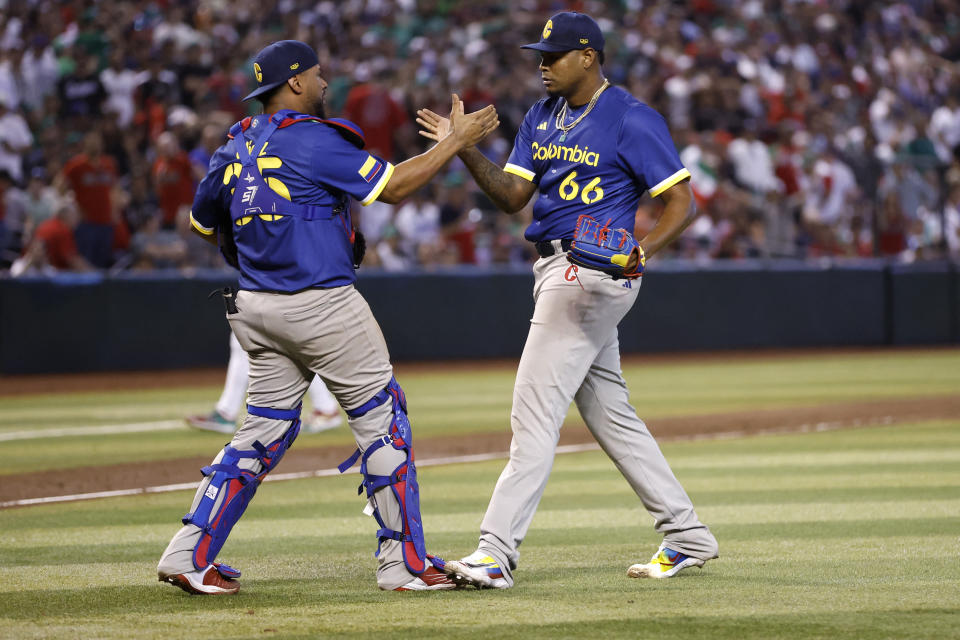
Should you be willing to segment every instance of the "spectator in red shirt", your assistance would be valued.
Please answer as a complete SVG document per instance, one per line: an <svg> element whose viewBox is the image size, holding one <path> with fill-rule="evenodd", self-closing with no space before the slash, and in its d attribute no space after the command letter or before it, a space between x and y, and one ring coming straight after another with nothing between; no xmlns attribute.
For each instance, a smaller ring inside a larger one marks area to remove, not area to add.
<svg viewBox="0 0 960 640"><path fill-rule="evenodd" d="M403 109L394 99L387 88L369 80L369 71L361 65L356 72L358 83L349 90L344 108L344 117L360 126L365 136L367 151L388 160L394 159L395 154L394 135L397 129L409 121Z"/></svg>
<svg viewBox="0 0 960 640"><path fill-rule="evenodd" d="M11 271L12 275L19 275L29 270L47 265L57 270L88 271L92 268L86 259L78 252L74 237L75 228L78 222L78 214L75 204L69 201L64 201L58 206L55 215L38 225L34 232L33 237L22 258L13 264Z"/></svg>
<svg viewBox="0 0 960 640"><path fill-rule="evenodd" d="M64 166L63 175L67 183L73 190L80 213L80 221L75 230L76 241L79 252L88 262L97 267L106 268L112 264L113 256L114 213L111 193L117 182L117 169L114 159L103 154L103 142L99 132L91 132L84 138L83 153L74 157Z"/></svg>
<svg viewBox="0 0 960 640"><path fill-rule="evenodd" d="M157 144L158 155L153 165L152 172L154 187L162 214L161 225L163 229L174 229L178 209L185 205L189 207L192 203L195 189L189 157L181 148L175 135L171 132L165 132L158 137Z"/></svg>

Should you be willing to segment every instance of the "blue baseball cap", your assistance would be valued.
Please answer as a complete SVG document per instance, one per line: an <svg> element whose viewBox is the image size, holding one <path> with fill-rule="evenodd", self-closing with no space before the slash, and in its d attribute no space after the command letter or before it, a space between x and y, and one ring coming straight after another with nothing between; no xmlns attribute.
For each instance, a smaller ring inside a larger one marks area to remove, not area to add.
<svg viewBox="0 0 960 640"><path fill-rule="evenodd" d="M271 44L264 48L257 54L253 66L254 74L258 83L258 88L245 97L242 101L246 101L266 93L282 85L290 78L320 63L315 50L304 42L293 40L283 40Z"/></svg>
<svg viewBox="0 0 960 640"><path fill-rule="evenodd" d="M545 52L561 52L591 48L597 51L603 51L605 41L600 28L596 21L584 14L575 12L561 12L551 17L547 22L542 32L541 40L537 43L528 44L521 47Z"/></svg>

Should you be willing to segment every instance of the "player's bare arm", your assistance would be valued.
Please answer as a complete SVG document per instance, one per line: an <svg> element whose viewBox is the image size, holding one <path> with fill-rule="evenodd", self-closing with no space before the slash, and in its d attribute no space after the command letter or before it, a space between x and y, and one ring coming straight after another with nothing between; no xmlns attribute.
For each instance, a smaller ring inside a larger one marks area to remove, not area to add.
<svg viewBox="0 0 960 640"><path fill-rule="evenodd" d="M477 183L499 209L507 213L515 213L525 206L537 188L536 184L523 178L506 172L488 159L472 145L457 154L464 163ZM428 109L422 109L417 112L417 122L421 125L420 135L433 140L442 140L449 129L450 121Z"/></svg>
<svg viewBox="0 0 960 640"><path fill-rule="evenodd" d="M391 204L396 204L424 185L448 162L459 152L476 144L481 141L500 125L494 105L490 105L471 114L464 114L463 104L457 95L453 95L451 112L447 129L444 136L438 140L438 144L424 153L409 159L397 165L393 175L377 200Z"/></svg>
<svg viewBox="0 0 960 640"><path fill-rule="evenodd" d="M465 150L458 155L464 163L477 183L498 208L507 213L515 213L524 207L537 189L536 184L518 176L508 173L485 157L480 151L474 147Z"/></svg>
<svg viewBox="0 0 960 640"><path fill-rule="evenodd" d="M689 182L685 180L670 187L659 195L665 205L662 213L654 227L640 242L646 257L650 257L669 244L692 222L696 215L696 208Z"/></svg>

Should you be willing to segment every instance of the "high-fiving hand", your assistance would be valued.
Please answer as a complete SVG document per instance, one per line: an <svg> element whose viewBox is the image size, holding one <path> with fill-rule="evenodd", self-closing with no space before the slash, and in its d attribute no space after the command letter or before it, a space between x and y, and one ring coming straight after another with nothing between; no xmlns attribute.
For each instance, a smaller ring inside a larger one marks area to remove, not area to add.
<svg viewBox="0 0 960 640"><path fill-rule="evenodd" d="M453 135L458 143L458 148L465 149L473 146L484 139L499 126L498 115L494 106L490 105L470 114L465 114L463 103L457 94L452 94L452 102L450 116L446 118L428 109L421 109L417 111L417 122L422 128L418 133L427 138L438 142L448 135Z"/></svg>

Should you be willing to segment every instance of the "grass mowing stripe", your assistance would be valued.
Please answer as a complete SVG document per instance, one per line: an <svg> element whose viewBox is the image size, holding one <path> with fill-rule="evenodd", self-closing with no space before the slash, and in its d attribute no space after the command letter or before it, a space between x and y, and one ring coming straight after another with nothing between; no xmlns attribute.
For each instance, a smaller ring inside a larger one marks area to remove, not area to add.
<svg viewBox="0 0 960 640"><path fill-rule="evenodd" d="M698 513L712 528L749 521L754 524L776 523L785 525L814 521L822 523L898 520L908 513L914 518L933 518L956 519L960 509L960 497L954 500L817 503L794 503L778 505L743 504L728 506L699 505ZM355 503L356 515L352 517L316 515L312 517L274 518L262 520L252 513L237 526L231 535L231 540L252 540L300 534L320 528L332 535L348 535L365 531L371 521L359 514L362 503ZM596 528L598 522L607 527L648 526L650 517L627 498L623 506L614 508L591 508L588 503L574 509L542 508L535 516L533 527L571 530ZM52 544L67 536L73 544L95 544L142 540L146 536L158 536L155 525L112 526L110 540L104 540L100 531L90 527L65 527L57 530L27 529L12 531L0 541L0 549L28 549L34 545ZM438 533L457 531L464 527L464 521L478 519L481 514L472 511L438 512L425 510L424 521L428 531ZM260 526L262 522L269 522L269 527ZM464 517L472 512L474 517Z"/></svg>
<svg viewBox="0 0 960 640"><path fill-rule="evenodd" d="M777 541L776 551L785 563L795 556L802 564L805 545L812 545L808 553L821 554L823 547L842 549L864 544L879 545L885 540L914 540L900 546L895 555L909 555L912 548L925 547L949 550L937 557L948 562L958 523L958 518L901 518L896 520L827 522L814 521L790 523L788 532L780 523L724 525L715 529L722 543L720 564L730 567L727 561L746 562L751 556L749 545L769 546L772 540ZM522 575L538 567L563 566L567 563L583 566L582 556L602 561L600 549L615 549L614 558L605 562L610 566L646 560L659 542L648 528L634 526L580 528L573 538L568 528L539 528L531 532L525 545ZM268 566L279 560L280 567L291 560L325 562L350 550L358 551L363 559L358 566L369 567L367 550L373 539L369 528L363 527L349 535L332 536L308 532L286 535L280 548L263 538L240 545L230 541L222 556L261 577L269 574ZM67 572L75 565L62 562L69 553L89 564L112 565L119 562L141 562L138 570L150 576L149 559L158 557L174 530L169 530L169 536L148 536L136 542L67 545L61 544L39 545L26 549L0 549L0 593L9 590L7 577L32 566L62 565ZM465 517L462 529L444 532L428 529L427 539L431 550L443 556L467 552L467 541L475 540L478 524L474 525ZM576 546L581 540L604 540L603 546L592 542L580 555ZM880 559L873 554L856 552L855 556L872 565ZM167 532L163 524L154 526L154 531ZM535 560L536 554L550 556L542 560ZM315 522L317 531L324 522Z"/></svg>
<svg viewBox="0 0 960 640"><path fill-rule="evenodd" d="M862 583L884 584L911 573L917 577L938 575L941 570L927 566L911 568L897 564L905 550L924 544L947 546L951 541L950 533L928 528L926 521L922 521L912 532L905 527L898 533L885 530L868 535L831 536L829 547L824 549L824 537L797 537L790 540L791 557L784 557L782 548L762 546L758 553L751 553L750 545L768 536L766 528L751 538L735 537L725 543L721 559L712 566L725 565L734 572L749 571L749 564L774 565L778 568L770 573L770 578L779 582L804 582L808 580L799 564L826 568L849 555L869 555L874 561L853 566L851 570ZM149 583L154 576L141 574L143 566L135 557L156 550L152 544L99 545L90 557L73 564L33 561L28 563L4 564L0 569L0 594L35 587L35 577L38 573L57 583L59 590L112 585L121 577L136 583ZM624 569L642 553L649 553L648 542L627 531L616 531L611 537L609 550L601 554L591 554L592 544L570 544L570 540L562 541L562 532L550 530L546 541L537 545L537 551L525 555L520 577L525 578L527 573L553 570L584 569L582 555L593 555L597 574L611 572L622 565ZM292 536L282 550L271 549L268 556L280 559L277 567L267 563L256 568L256 580L283 579L287 574L284 564L295 559L328 553L343 554L345 548L353 549L356 561L368 567L372 565L367 554L360 550L369 544L370 536L368 532L337 541L321 535ZM334 574L337 568L321 565L313 568L313 572ZM944 561L960 557L960 551L942 555ZM446 536L437 541L443 545L456 538ZM46 547L43 555L52 556L55 549ZM558 553L558 547L566 545L567 553ZM240 553L246 561L250 555Z"/></svg>

